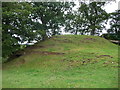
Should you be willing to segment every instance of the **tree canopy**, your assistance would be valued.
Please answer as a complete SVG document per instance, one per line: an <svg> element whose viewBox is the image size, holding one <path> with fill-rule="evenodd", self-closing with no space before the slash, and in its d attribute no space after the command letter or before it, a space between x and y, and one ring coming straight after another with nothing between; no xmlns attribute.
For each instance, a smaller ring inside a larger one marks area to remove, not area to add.
<svg viewBox="0 0 120 90"><path fill-rule="evenodd" d="M2 21L3 28L2 29L2 34L3 32L2 39L3 53L3 57L6 57L12 54L12 52L16 52L15 51L20 49L20 43L27 41L28 43L34 41L34 40L37 41L44 40L48 37L55 35L60 34L60 27L63 26L65 20L64 16L64 12L67 11L71 10L71 9L74 4L75 3L61 2L30 2L32 3L24 2L3 2L2 5L3 12L2 15L3 16Z"/></svg>
<svg viewBox="0 0 120 90"><path fill-rule="evenodd" d="M67 22L68 24L66 27L67 31L74 32L75 32L76 35L78 33L82 35L84 34L89 33L92 35L99 34L101 31L102 33L103 28L105 28L104 23L107 19L108 21L109 14L104 10L101 8L106 4L103 2L92 2L88 4L81 2L81 6L79 7L78 11L73 14L70 14L72 15L68 17L70 17L69 20L71 21Z"/></svg>
<svg viewBox="0 0 120 90"><path fill-rule="evenodd" d="M117 33L118 33L120 25L119 24L119 16L120 12L118 11L109 14L101 7L105 6L105 2L93 2L89 3L89 4L84 2L80 2L80 6L75 10L71 9L76 6L74 2L3 2L2 5L2 51L3 57L7 57L11 55L14 52L21 49L21 43L28 42L26 43L30 43L34 41L38 41L45 40L49 37L51 37L55 35L59 35L63 33L62 32L61 28L63 27L65 28L63 32L69 32L73 34L80 35L90 34L91 35L99 35L105 28L105 24L109 19L111 20L110 24L111 26L109 30L107 30L108 32Z"/></svg>

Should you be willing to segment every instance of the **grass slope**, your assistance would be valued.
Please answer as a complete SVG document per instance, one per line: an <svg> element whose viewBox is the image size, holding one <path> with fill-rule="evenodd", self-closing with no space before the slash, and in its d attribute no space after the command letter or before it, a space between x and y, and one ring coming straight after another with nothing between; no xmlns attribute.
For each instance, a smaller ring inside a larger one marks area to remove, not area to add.
<svg viewBox="0 0 120 90"><path fill-rule="evenodd" d="M33 46L29 47L24 50L24 55L21 56L7 63L3 64L3 88L117 88L118 86L118 46L109 42L109 41L97 36L73 35L58 35L60 36L55 36L43 42L38 43Z"/></svg>

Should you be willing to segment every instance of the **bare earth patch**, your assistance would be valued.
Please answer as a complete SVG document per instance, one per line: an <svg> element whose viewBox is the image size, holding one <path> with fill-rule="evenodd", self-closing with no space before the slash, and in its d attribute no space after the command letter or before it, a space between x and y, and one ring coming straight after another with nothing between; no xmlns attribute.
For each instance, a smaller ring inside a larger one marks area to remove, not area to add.
<svg viewBox="0 0 120 90"><path fill-rule="evenodd" d="M96 39L92 38L85 38L84 40L96 41Z"/></svg>
<svg viewBox="0 0 120 90"><path fill-rule="evenodd" d="M105 57L114 58L112 56L108 55L100 55L95 57L100 58Z"/></svg>
<svg viewBox="0 0 120 90"><path fill-rule="evenodd" d="M80 42L85 43L91 43L91 41L94 42L98 41L97 40L93 38L85 38L82 40L80 40Z"/></svg>
<svg viewBox="0 0 120 90"><path fill-rule="evenodd" d="M53 52L45 51L31 51L33 52L29 52L29 54L35 54L48 55L62 55L66 53Z"/></svg>

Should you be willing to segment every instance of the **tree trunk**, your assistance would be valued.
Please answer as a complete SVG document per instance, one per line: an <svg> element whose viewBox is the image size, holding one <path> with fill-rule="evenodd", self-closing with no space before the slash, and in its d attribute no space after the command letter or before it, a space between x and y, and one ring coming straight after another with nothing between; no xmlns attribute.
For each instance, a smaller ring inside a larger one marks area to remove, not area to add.
<svg viewBox="0 0 120 90"><path fill-rule="evenodd" d="M56 32L54 28L52 35L52 36L56 35Z"/></svg>
<svg viewBox="0 0 120 90"><path fill-rule="evenodd" d="M91 36L92 34L94 37L95 33L95 29L94 28L91 32Z"/></svg>
<svg viewBox="0 0 120 90"><path fill-rule="evenodd" d="M48 37L46 33L46 31L44 31L44 33L42 35L42 41L46 40Z"/></svg>
<svg viewBox="0 0 120 90"><path fill-rule="evenodd" d="M75 35L77 35L77 30L75 30Z"/></svg>

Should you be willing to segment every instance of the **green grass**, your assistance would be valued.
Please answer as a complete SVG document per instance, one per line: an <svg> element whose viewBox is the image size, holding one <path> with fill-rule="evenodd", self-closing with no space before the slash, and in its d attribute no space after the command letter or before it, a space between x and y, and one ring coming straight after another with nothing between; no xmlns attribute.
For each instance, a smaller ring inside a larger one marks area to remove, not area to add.
<svg viewBox="0 0 120 90"><path fill-rule="evenodd" d="M2 84L3 82L3 88L117 88L118 86L118 46L114 44L113 44L106 40L100 37L94 36L88 36L82 35L84 36L78 35L61 35L59 36L54 36L54 37L47 40L46 41L35 44L36 49L35 47L34 49L30 48L25 49L25 52L31 52L33 53L28 53L25 55L15 59L10 62L3 64L3 79ZM66 54L41 54L42 51L65 53ZM36 48L40 46L44 46L41 48ZM24 64L21 60L25 60ZM33 52L38 52L36 53Z"/></svg>

